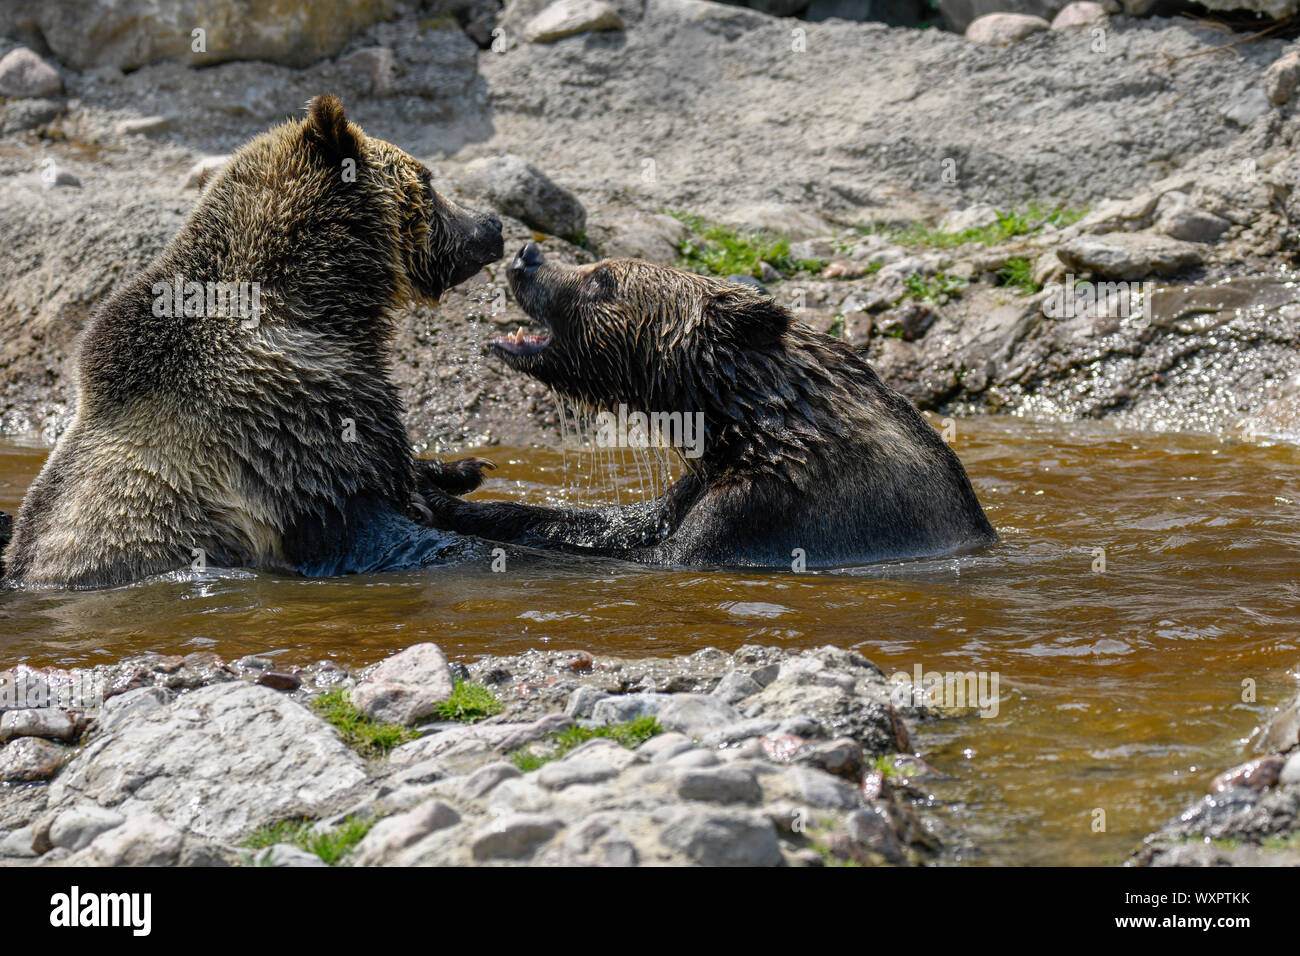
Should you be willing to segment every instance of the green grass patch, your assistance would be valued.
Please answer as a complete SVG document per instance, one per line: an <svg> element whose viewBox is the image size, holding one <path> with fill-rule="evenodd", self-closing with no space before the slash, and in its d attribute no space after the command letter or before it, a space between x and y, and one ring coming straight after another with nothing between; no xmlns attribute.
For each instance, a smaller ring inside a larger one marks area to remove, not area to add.
<svg viewBox="0 0 1300 956"><path fill-rule="evenodd" d="M311 701L311 706L320 716L337 729L344 742L364 757L375 758L386 756L398 745L416 739L419 735L409 728L394 724L379 723L362 714L352 702L349 693L340 687L320 695Z"/></svg>
<svg viewBox="0 0 1300 956"><path fill-rule="evenodd" d="M435 713L441 719L472 723L501 712L503 708L502 702L483 685L456 679L451 696L445 701L438 704Z"/></svg>
<svg viewBox="0 0 1300 956"><path fill-rule="evenodd" d="M1021 236L1037 233L1047 226L1065 227L1081 219L1089 210L1085 207L1076 209L1060 206L1050 208L1032 201L1022 209L997 213L997 221L989 225L955 232L948 232L920 223L913 223L901 226L869 227L859 229L866 234L878 233L897 245L942 249L970 244L993 245Z"/></svg>
<svg viewBox="0 0 1300 956"><path fill-rule="evenodd" d="M1007 260L1005 264L995 272L1002 285L1007 287L1014 288L1022 294L1031 295L1041 291L1041 285L1034 281L1032 274L1033 270L1033 264L1028 258L1016 257Z"/></svg>
<svg viewBox="0 0 1300 956"><path fill-rule="evenodd" d="M533 751L529 744L512 752L508 757L521 771L530 772L553 760L561 758L582 744L597 738L610 739L629 749L634 749L647 740L663 732L663 728L653 716L645 716L623 723L592 727L575 725L550 735L547 741L550 748L546 753L539 754Z"/></svg>
<svg viewBox="0 0 1300 956"><path fill-rule="evenodd" d="M324 832L313 832L314 821L304 819L292 819L258 827L244 842L244 846L253 850L259 850L278 844L291 844L316 855L329 866L336 866L361 841L378 820L355 817L347 817L339 826Z"/></svg>
<svg viewBox="0 0 1300 956"><path fill-rule="evenodd" d="M885 754L877 756L872 759L870 764L872 768L879 771L887 778L897 778L901 776L900 772L895 764L894 759L892 755Z"/></svg>
<svg viewBox="0 0 1300 956"><path fill-rule="evenodd" d="M791 257L789 240L769 232L743 232L684 213L674 212L674 216L691 230L678 244L679 265L700 274L719 276L738 274L761 278L761 263L766 262L782 273L806 272L815 274L825 267L825 261L818 259L796 260Z"/></svg>
<svg viewBox="0 0 1300 956"><path fill-rule="evenodd" d="M915 272L903 281L908 295L924 302L935 302L945 296L950 297L965 289L968 283L962 279L942 273L929 277Z"/></svg>

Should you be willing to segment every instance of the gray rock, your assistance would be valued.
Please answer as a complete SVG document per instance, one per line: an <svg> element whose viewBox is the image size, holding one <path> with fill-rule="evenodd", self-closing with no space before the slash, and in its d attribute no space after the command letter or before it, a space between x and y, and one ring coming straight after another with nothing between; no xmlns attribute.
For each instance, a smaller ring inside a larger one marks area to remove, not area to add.
<svg viewBox="0 0 1300 956"><path fill-rule="evenodd" d="M1269 101L1275 105L1283 105L1291 99L1300 81L1300 51L1293 51L1284 54L1271 64L1266 71L1264 81L1265 93Z"/></svg>
<svg viewBox="0 0 1300 956"><path fill-rule="evenodd" d="M608 696L594 704L591 713L591 719L598 724L623 723L642 717L656 715L671 695L650 693L637 693Z"/></svg>
<svg viewBox="0 0 1300 956"><path fill-rule="evenodd" d="M497 859L516 860L529 856L558 833L565 826L558 817L536 814L514 814L499 819L478 830L471 839L471 854L475 860L484 861Z"/></svg>
<svg viewBox="0 0 1300 956"><path fill-rule="evenodd" d="M665 265L674 265L679 257L679 244L689 231L686 225L671 215L630 213L621 215L606 223L592 226L589 231L595 233L599 247L603 255L610 258L634 258Z"/></svg>
<svg viewBox="0 0 1300 956"><path fill-rule="evenodd" d="M1137 281L1170 274L1200 263L1200 254L1192 244L1148 233L1116 233L1100 237L1084 235L1070 240L1057 250L1057 254L1066 267L1076 273L1087 271L1101 278Z"/></svg>
<svg viewBox="0 0 1300 956"><path fill-rule="evenodd" d="M1300 784L1300 749L1289 756L1279 775L1279 782L1284 785Z"/></svg>
<svg viewBox="0 0 1300 956"><path fill-rule="evenodd" d="M77 724L73 717L64 711L53 708L40 708L38 709L8 710L0 718L0 742L11 740L19 737L38 737L50 740L69 741L76 736Z"/></svg>
<svg viewBox="0 0 1300 956"><path fill-rule="evenodd" d="M850 839L866 850L879 854L891 863L903 863L907 859L904 849L889 814L883 807L873 805L849 815L846 821L846 828Z"/></svg>
<svg viewBox="0 0 1300 956"><path fill-rule="evenodd" d="M118 135L123 136L139 135L144 136L153 136L172 128L173 122L170 117L161 115L151 115L127 119L118 123L115 129Z"/></svg>
<svg viewBox="0 0 1300 956"><path fill-rule="evenodd" d="M213 838L236 842L267 820L327 815L367 777L360 757L343 745L333 728L302 705L271 689L237 681L189 691L170 704L138 715L99 736L84 749L49 788L49 808L62 809L89 801L101 806L144 805L175 825Z"/></svg>
<svg viewBox="0 0 1300 956"><path fill-rule="evenodd" d="M432 643L423 643L409 647L381 663L352 690L352 700L355 706L368 717L379 722L409 726L434 712L438 704L447 700L453 692L453 682L448 662L440 649Z"/></svg>
<svg viewBox="0 0 1300 956"><path fill-rule="evenodd" d="M50 825L48 838L51 845L76 851L86 847L101 834L122 824L125 819L122 814L91 804L86 804L73 807L58 814Z"/></svg>
<svg viewBox="0 0 1300 956"><path fill-rule="evenodd" d="M0 59L0 96L19 98L47 97L62 93L62 80L57 70L33 51L24 47L17 47Z"/></svg>
<svg viewBox="0 0 1300 956"><path fill-rule="evenodd" d="M459 788L459 795L465 800L477 800L487 795L496 787L505 781L522 775L521 771L511 763L504 761L497 761L479 768L470 775Z"/></svg>
<svg viewBox="0 0 1300 956"><path fill-rule="evenodd" d="M729 704L735 704L749 696L758 692L763 688L748 675L738 670L734 670L727 673L713 690L711 694Z"/></svg>
<svg viewBox="0 0 1300 956"><path fill-rule="evenodd" d="M353 861L358 865L367 866L390 862L393 855L413 845L430 833L454 826L460 822L461 818L454 808L440 800L432 799L408 811L381 820L373 826L354 851Z"/></svg>
<svg viewBox="0 0 1300 956"><path fill-rule="evenodd" d="M565 707L565 713L572 717L579 718L588 718L592 716L592 710L597 703L610 695L586 684L575 689L570 695Z"/></svg>
<svg viewBox="0 0 1300 956"><path fill-rule="evenodd" d="M762 797L762 791L753 773L743 768L730 766L711 768L689 768L681 772L676 781L676 792L681 799L725 803L757 803Z"/></svg>
<svg viewBox="0 0 1300 956"><path fill-rule="evenodd" d="M585 821L567 835L564 844L567 863L579 865L628 867L639 863L639 856L634 844L626 832L617 823L604 819L596 818Z"/></svg>
<svg viewBox="0 0 1300 956"><path fill-rule="evenodd" d="M392 15L391 4L350 0L247 0L236 13L215 8L205 0L142 0L128 4L110 0L44 0L34 17L41 33L59 60L78 69L103 66L131 69L162 60L181 60L191 64L210 64L233 60L263 60L302 68L334 54L361 28ZM197 27L205 30L200 45L191 31Z"/></svg>
<svg viewBox="0 0 1300 956"><path fill-rule="evenodd" d="M131 690L109 698L102 707L98 722L98 730L102 733L115 729L132 719L161 708L171 701L173 695L164 688L154 687L145 687Z"/></svg>
<svg viewBox="0 0 1300 956"><path fill-rule="evenodd" d="M582 33L624 29L625 25L616 8L603 0L555 0L525 24L523 31L524 37L528 42L543 43Z"/></svg>
<svg viewBox="0 0 1300 956"><path fill-rule="evenodd" d="M1251 125L1254 121L1271 113L1272 105L1265 89L1258 86L1250 86L1221 106L1220 111L1225 118L1243 128Z"/></svg>
<svg viewBox="0 0 1300 956"><path fill-rule="evenodd" d="M156 814L146 813L129 817L126 822L97 836L87 847L67 858L68 865L109 867L132 866L167 866L177 863L181 853L183 837L180 831Z"/></svg>
<svg viewBox="0 0 1300 956"><path fill-rule="evenodd" d="M1050 30L1050 23L1041 17L1015 13L990 13L975 20L966 28L965 35L966 39L979 44L993 46L1002 46L1018 43L1034 33Z"/></svg>
<svg viewBox="0 0 1300 956"><path fill-rule="evenodd" d="M34 858L39 855L35 847L35 830L30 824L11 831L0 839L0 857L27 858Z"/></svg>
<svg viewBox="0 0 1300 956"><path fill-rule="evenodd" d="M672 694L659 707L657 715L660 724L667 730L677 731L696 738L702 737L740 719L740 714L725 701L708 695L694 694Z"/></svg>
<svg viewBox="0 0 1300 956"><path fill-rule="evenodd" d="M1090 26L1104 23L1108 17L1102 5L1091 0L1075 0L1064 7L1051 21L1051 29L1055 31L1066 29Z"/></svg>
<svg viewBox="0 0 1300 956"><path fill-rule="evenodd" d="M340 66L350 78L352 86L361 94L372 96L386 96L393 92L395 68L396 64L393 50L386 46L360 48L340 59Z"/></svg>
<svg viewBox="0 0 1300 956"><path fill-rule="evenodd" d="M776 832L768 817L755 812L716 810L699 811L687 810L679 813L665 826L659 837L663 845L684 855L693 862L705 866L779 866L783 861Z"/></svg>
<svg viewBox="0 0 1300 956"><path fill-rule="evenodd" d="M22 737L0 748L0 782L11 783L33 782L48 779L56 774L62 765L66 754L65 749L43 739L34 737Z"/></svg>
<svg viewBox="0 0 1300 956"><path fill-rule="evenodd" d="M262 867L285 868L316 867L327 867L326 863L317 855L292 844L279 843L261 850L254 857L254 865Z"/></svg>
<svg viewBox="0 0 1300 956"><path fill-rule="evenodd" d="M464 170L466 186L486 198L502 212L519 220L534 229L576 241L584 234L586 225L586 209L572 193L556 184L536 166L519 156L506 154L472 161Z"/></svg>
<svg viewBox="0 0 1300 956"><path fill-rule="evenodd" d="M554 762L544 765L535 774L536 782L541 786L551 790L561 790L572 785L596 783L611 779L618 775L618 768L598 757L576 757Z"/></svg>
<svg viewBox="0 0 1300 956"><path fill-rule="evenodd" d="M7 134L17 133L36 128L55 119L63 111L63 104L49 99L26 99L12 102L4 109L3 118L0 122L0 132Z"/></svg>

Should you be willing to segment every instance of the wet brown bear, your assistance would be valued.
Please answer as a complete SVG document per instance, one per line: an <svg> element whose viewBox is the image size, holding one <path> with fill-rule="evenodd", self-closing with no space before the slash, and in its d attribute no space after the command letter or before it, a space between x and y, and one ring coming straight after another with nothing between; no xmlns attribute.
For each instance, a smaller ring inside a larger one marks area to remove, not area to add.
<svg viewBox="0 0 1300 956"><path fill-rule="evenodd" d="M581 405L601 410L702 416L703 438L698 457L680 456L687 473L658 501L595 509L556 509L507 503L463 501L429 488L427 496L438 527L498 541L611 556L660 565L790 567L802 558L811 567L941 555L986 546L997 540L957 456L908 401L882 383L868 363L849 344L803 326L769 297L752 288L633 260L613 260L580 267L551 266L531 242L510 265L507 278L520 307L544 329L497 339L490 347L512 367L528 373Z"/></svg>
<svg viewBox="0 0 1300 956"><path fill-rule="evenodd" d="M456 206L433 190L430 171L403 151L348 122L336 97L314 98L304 120L290 121L250 141L206 186L185 225L148 269L112 296L94 315L79 347L76 413L20 507L5 554L7 583L80 587L112 585L200 563L320 574L416 566L436 561L450 539L407 519L419 467L423 483L464 487L466 468L415 462L402 423L402 407L388 371L393 309L411 296L432 299L502 255L501 222Z"/></svg>

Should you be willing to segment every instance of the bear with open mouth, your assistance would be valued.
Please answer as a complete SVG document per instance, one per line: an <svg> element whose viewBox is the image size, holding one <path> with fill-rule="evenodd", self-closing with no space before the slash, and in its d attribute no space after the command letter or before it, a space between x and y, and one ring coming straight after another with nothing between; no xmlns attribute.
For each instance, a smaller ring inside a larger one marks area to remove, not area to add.
<svg viewBox="0 0 1300 956"><path fill-rule="evenodd" d="M810 329L758 289L636 260L608 260L574 268L548 263L536 243L529 243L514 258L506 275L515 299L539 328L494 339L489 348L511 367L534 377L577 405L607 413L621 407L653 416L677 413L701 422L703 434L692 454L679 454L686 473L658 500L620 506L569 509L459 499L430 486L421 487L436 527L502 542L672 566L826 567L972 551L997 541L958 456L905 398L882 383L868 362L848 343Z"/></svg>

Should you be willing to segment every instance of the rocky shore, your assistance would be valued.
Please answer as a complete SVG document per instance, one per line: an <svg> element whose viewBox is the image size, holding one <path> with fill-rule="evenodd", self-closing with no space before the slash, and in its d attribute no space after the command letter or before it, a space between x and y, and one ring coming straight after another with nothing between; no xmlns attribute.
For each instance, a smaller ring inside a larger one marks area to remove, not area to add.
<svg viewBox="0 0 1300 956"><path fill-rule="evenodd" d="M161 21L156 44L128 51L76 35L71 19L12 23L1 43L0 217L10 243L0 271L0 428L50 439L67 417L71 395L68 360L87 315L108 291L143 266L182 222L205 168L324 89L339 93L362 126L431 162L440 187L468 203L495 206L507 219L507 245L538 237L556 259L629 254L723 274L750 273L805 321L865 348L884 376L922 406L948 412L992 411L1050 418L1109 417L1128 425L1286 438L1299 435L1300 355L1294 285L1297 49L1275 34L1236 38L1203 21L1132 16L1081 2L1024 31L961 34L860 23L787 19L700 0L580 3L486 2L394 5L391 18L311 41L330 51L303 64L292 41L251 17L252 39L199 56L173 50ZM555 442L555 403L538 386L483 360L483 343L496 328L521 322L495 267L438 304L404 312L394 347L414 441L443 451L481 444ZM1106 287L1075 295L1079 281Z"/></svg>
<svg viewBox="0 0 1300 956"><path fill-rule="evenodd" d="M149 656L84 670L12 668L0 690L0 865L639 865L908 865L967 860L978 852L929 812L925 781L935 771L913 752L907 721L926 716L911 704L895 708L884 674L858 653L829 647L797 653L749 645L730 655L709 647L683 657L628 659L553 650L449 664L435 645L421 643L354 675L330 663L281 670L257 656L227 663L213 655Z"/></svg>
<svg viewBox="0 0 1300 956"><path fill-rule="evenodd" d="M1128 864L1141 866L1300 866L1300 833L1296 828L1300 813L1300 696L1285 705L1277 709L1251 742L1251 749L1259 755L1218 775L1211 781L1208 793L1147 838Z"/></svg>

